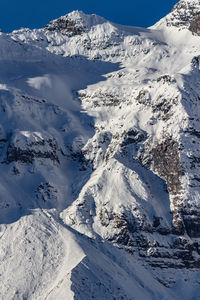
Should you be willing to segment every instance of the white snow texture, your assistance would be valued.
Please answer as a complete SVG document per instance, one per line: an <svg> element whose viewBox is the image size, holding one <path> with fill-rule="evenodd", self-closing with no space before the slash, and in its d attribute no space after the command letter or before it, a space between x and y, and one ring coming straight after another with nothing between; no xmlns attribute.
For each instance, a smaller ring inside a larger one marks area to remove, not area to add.
<svg viewBox="0 0 200 300"><path fill-rule="evenodd" d="M87 15L77 10L52 22L41 29L32 30L25 28L0 35L0 241L0 300L6 300L113 300L195 300L200 299L200 159L199 151L200 127L199 119L200 109L200 38L197 31L192 33L190 26L200 11L200 1L181 0L167 16L150 28L128 27L112 23L96 15Z"/></svg>

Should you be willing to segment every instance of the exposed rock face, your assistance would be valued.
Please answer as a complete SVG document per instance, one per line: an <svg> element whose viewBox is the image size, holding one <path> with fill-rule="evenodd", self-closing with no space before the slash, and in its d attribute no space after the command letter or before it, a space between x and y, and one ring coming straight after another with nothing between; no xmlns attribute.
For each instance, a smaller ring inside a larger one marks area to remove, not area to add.
<svg viewBox="0 0 200 300"><path fill-rule="evenodd" d="M195 238L199 238L200 236L200 219L199 212L193 211L195 212L191 212L191 215L186 215L185 213L184 217L183 217L186 230L189 236Z"/></svg>
<svg viewBox="0 0 200 300"><path fill-rule="evenodd" d="M59 164L59 159L58 157L56 141L52 138L49 138L45 139L41 137L40 133L34 132L35 133L23 132L18 133L17 131L17 133L13 135L12 140L8 145L6 162L8 163L15 162L20 162L30 164L28 163L33 163L34 160L38 158L45 159L49 159L54 162L58 162Z"/></svg>
<svg viewBox="0 0 200 300"><path fill-rule="evenodd" d="M200 2L197 0L181 0L174 6L171 13L164 18L166 25L170 27L173 26L178 28L179 29L188 29L194 34L200 35L200 31L199 29L200 27L199 23L200 23L199 19L200 9Z"/></svg>
<svg viewBox="0 0 200 300"><path fill-rule="evenodd" d="M182 219L182 208L178 204L180 196L180 192L182 191L181 180L181 174L182 176L180 157L179 150L179 146L177 142L169 138L169 139L160 144L154 149L152 151L152 160L153 166L152 166L155 171L160 177L164 179L167 185L168 192L171 196L175 209L173 212L173 224L175 228L175 232L179 234L184 234L184 227Z"/></svg>
<svg viewBox="0 0 200 300"><path fill-rule="evenodd" d="M188 28L191 24L193 21L195 17L199 12L200 7L200 4L198 0L181 0L175 5L172 11L171 17L171 21L169 20L167 24L169 26L185 27Z"/></svg>
<svg viewBox="0 0 200 300"><path fill-rule="evenodd" d="M79 35L83 32L84 28L81 28L83 27L77 25L74 21L69 18L63 17L60 18L55 21L53 21L44 27L50 31L55 31L60 32L65 35L70 36L68 37Z"/></svg>
<svg viewBox="0 0 200 300"><path fill-rule="evenodd" d="M37 188L35 192L35 195L37 200L40 204L42 206L47 205L48 207L52 206L53 208L56 204L58 199L58 192L56 188L52 186L49 182L41 182Z"/></svg>
<svg viewBox="0 0 200 300"><path fill-rule="evenodd" d="M200 35L200 12L198 13L194 16L194 18L191 22L189 28L189 30L193 33L198 34L196 35Z"/></svg>
<svg viewBox="0 0 200 300"><path fill-rule="evenodd" d="M170 194L177 195L181 190L181 183L180 179L181 175L181 167L179 153L179 146L177 142L170 139L169 139L160 144L156 147L156 148L152 150L153 160L153 168L159 175L162 178L166 181L168 190Z"/></svg>

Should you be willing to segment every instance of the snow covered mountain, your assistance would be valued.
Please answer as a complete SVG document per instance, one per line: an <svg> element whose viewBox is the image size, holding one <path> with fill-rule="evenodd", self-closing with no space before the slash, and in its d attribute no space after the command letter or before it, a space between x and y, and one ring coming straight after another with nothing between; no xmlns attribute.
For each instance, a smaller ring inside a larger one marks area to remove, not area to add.
<svg viewBox="0 0 200 300"><path fill-rule="evenodd" d="M200 36L200 1L180 0L170 14L148 29L124 26L112 23L96 15L87 15L77 10L52 22L41 29L21 29L8 34L0 33L0 172L1 176L0 187L0 299L67 300L113 299L146 300L197 299L200 295L200 138Z"/></svg>

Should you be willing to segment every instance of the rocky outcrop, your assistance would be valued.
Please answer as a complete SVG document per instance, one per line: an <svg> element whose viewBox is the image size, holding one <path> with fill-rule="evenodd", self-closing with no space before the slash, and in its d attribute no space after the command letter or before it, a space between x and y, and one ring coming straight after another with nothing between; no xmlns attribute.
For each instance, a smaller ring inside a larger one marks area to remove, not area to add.
<svg viewBox="0 0 200 300"><path fill-rule="evenodd" d="M57 199L57 194L58 192L56 188L52 186L49 182L42 182L37 188L35 192L37 200L39 200L42 204L47 203L49 206L49 202L56 201Z"/></svg>
<svg viewBox="0 0 200 300"><path fill-rule="evenodd" d="M75 21L74 21L69 18L65 17L60 17L62 18L59 18L55 21L50 22L49 24L45 26L45 30L46 29L50 31L61 32L61 33L70 37L74 36L79 35L84 31L84 28L80 26L77 25Z"/></svg>
<svg viewBox="0 0 200 300"><path fill-rule="evenodd" d="M174 26L180 28L190 28L191 24L193 24L192 27L194 27L194 25L195 19L198 14L200 10L200 5L198 0L191 0L193 1L187 0L181 0L176 4L172 10L171 14L169 14L166 18L167 27L168 26Z"/></svg>
<svg viewBox="0 0 200 300"><path fill-rule="evenodd" d="M179 194L182 188L181 186L181 182L180 178L182 173L181 168L180 158L179 151L179 146L177 142L172 139L169 138L161 144L159 144L153 149L152 150L152 158L153 168L155 171L162 178L166 181L168 190L170 194L176 195Z"/></svg>
<svg viewBox="0 0 200 300"><path fill-rule="evenodd" d="M190 24L189 29L192 33L199 35L200 35L200 12L196 14Z"/></svg>
<svg viewBox="0 0 200 300"><path fill-rule="evenodd" d="M32 164L35 159L49 159L53 162L59 163L59 161L56 142L54 138L45 138L41 137L40 133L35 132L31 133L27 132L16 132L12 137L7 149L6 158L6 163L17 162Z"/></svg>

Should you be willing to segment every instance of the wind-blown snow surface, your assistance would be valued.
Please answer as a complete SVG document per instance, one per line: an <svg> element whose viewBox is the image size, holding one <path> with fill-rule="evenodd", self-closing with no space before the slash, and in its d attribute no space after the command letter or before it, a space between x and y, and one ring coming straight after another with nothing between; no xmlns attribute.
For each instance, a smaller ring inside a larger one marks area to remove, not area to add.
<svg viewBox="0 0 200 300"><path fill-rule="evenodd" d="M200 77L199 68L200 37L191 33L188 29L194 11L200 11L200 2L181 1L174 11L150 29L130 27L115 24L95 15L88 16L78 10L53 21L42 29L32 30L24 29L0 35L0 163L1 180L0 185L0 299L88 299L155 299L197 299L200 294L199 276L200 254L199 139L200 135L199 120ZM188 18L186 23L182 23L183 7Z"/></svg>

